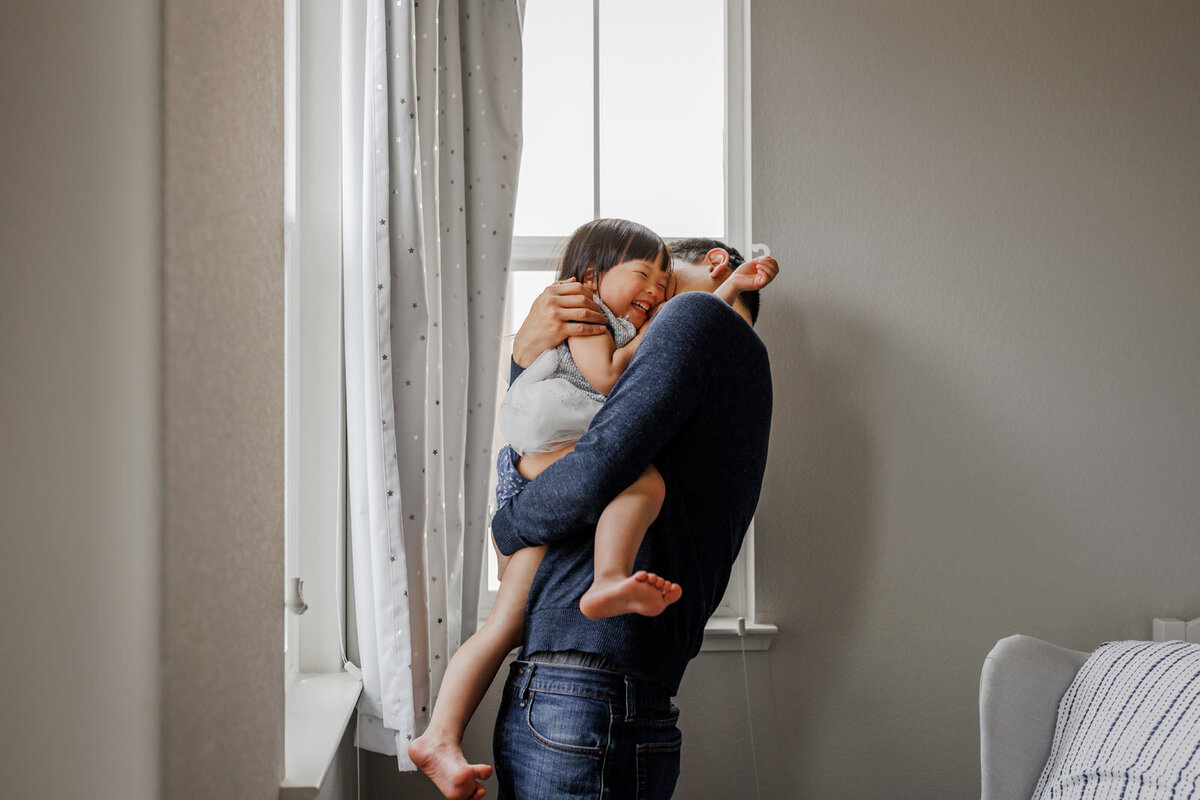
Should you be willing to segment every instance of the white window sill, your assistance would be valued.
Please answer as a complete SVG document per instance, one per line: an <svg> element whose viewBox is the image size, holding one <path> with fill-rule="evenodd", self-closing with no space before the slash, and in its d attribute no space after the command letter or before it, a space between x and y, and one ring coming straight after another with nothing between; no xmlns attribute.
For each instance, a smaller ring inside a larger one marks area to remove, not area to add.
<svg viewBox="0 0 1200 800"><path fill-rule="evenodd" d="M707 622L701 652L758 651L768 651L774 637L779 631L776 625L763 623L745 622L743 634L739 634L737 618L723 618L713 617Z"/></svg>
<svg viewBox="0 0 1200 800"><path fill-rule="evenodd" d="M743 635L739 635L737 617L718 617L714 616L706 623L701 652L738 652L744 650L750 652L769 650L772 642L778 631L777 626L767 623L745 622ZM479 626L486 620L491 611L491 607L484 606L479 609ZM510 652L509 656L516 655L520 647Z"/></svg>
<svg viewBox="0 0 1200 800"><path fill-rule="evenodd" d="M345 672L333 673L300 673L297 680L288 687L285 700L285 777L280 787L279 800L310 800L317 796L342 739L361 692L362 682Z"/></svg>

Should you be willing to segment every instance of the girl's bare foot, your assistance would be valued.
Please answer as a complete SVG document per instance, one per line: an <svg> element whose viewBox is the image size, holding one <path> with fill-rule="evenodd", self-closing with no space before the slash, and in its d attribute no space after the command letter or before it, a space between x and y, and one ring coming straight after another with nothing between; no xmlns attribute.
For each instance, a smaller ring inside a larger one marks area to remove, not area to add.
<svg viewBox="0 0 1200 800"><path fill-rule="evenodd" d="M608 618L628 613L635 613L647 616L658 616L671 604L680 599L683 590L680 586L652 573L639 571L628 577L617 576L609 578L597 576L592 585L580 600L580 609L585 616L592 619Z"/></svg>
<svg viewBox="0 0 1200 800"><path fill-rule="evenodd" d="M487 794L482 781L490 777L493 771L491 766L467 762L459 744L451 739L435 739L428 731L408 744L408 754L414 764L431 779L448 800L477 800Z"/></svg>

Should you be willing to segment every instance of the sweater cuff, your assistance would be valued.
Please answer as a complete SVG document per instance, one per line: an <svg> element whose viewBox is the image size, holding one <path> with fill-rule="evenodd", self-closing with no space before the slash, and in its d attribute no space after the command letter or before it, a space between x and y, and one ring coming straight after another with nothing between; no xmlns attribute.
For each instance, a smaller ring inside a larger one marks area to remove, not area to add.
<svg viewBox="0 0 1200 800"><path fill-rule="evenodd" d="M491 524L492 536L499 551L505 556L509 556L526 546L524 542L520 540L511 519L511 511L510 506L506 504L503 508L499 509L493 517Z"/></svg>

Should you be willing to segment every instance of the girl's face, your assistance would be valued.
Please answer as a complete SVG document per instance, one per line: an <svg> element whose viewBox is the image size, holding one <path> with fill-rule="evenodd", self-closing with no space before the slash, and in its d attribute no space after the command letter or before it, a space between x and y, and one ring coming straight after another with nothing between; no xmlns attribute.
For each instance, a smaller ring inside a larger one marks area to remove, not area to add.
<svg viewBox="0 0 1200 800"><path fill-rule="evenodd" d="M654 262L638 259L622 262L600 276L597 289L594 279L588 283L599 293L601 299L618 317L626 316L638 330L646 323L652 310L666 299L669 280L669 274L662 267L663 258L659 256Z"/></svg>

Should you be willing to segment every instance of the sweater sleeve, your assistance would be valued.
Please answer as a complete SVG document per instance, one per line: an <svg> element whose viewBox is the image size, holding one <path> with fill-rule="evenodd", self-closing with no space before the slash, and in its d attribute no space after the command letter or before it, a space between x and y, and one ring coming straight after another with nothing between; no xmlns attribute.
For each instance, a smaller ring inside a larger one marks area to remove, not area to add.
<svg viewBox="0 0 1200 800"><path fill-rule="evenodd" d="M516 380L519 375L524 372L524 368L520 367L515 361L515 359L511 360L510 370L509 385L511 386L512 382Z"/></svg>
<svg viewBox="0 0 1200 800"><path fill-rule="evenodd" d="M663 446L688 423L705 392L710 373L710 348L726 341L727 325L746 325L726 304L706 293L687 293L666 304L653 320L636 355L574 451L548 468L492 518L492 532L500 551L507 555L523 547L547 544L591 531L606 505L639 477Z"/></svg>

